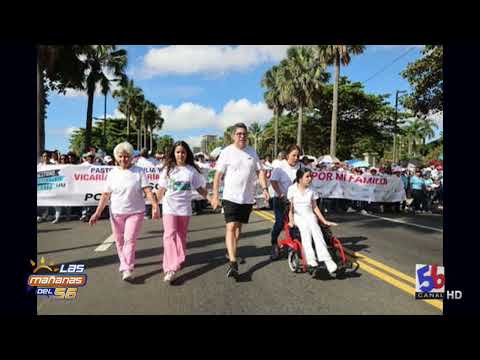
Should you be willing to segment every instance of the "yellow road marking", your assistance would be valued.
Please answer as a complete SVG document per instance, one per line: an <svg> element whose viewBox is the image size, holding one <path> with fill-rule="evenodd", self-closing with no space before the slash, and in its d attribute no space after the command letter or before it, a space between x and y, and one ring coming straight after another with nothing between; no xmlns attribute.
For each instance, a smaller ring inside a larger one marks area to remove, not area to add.
<svg viewBox="0 0 480 360"><path fill-rule="evenodd" d="M409 283L415 285L415 279L382 263L361 254L345 249L345 252L356 259L360 265L361 268L380 279L406 292L411 295L415 296L415 289L392 277L366 264L368 263ZM426 302L442 311L443 311L443 302L439 300L420 300ZM263 211L254 211L257 215L273 222L274 222L274 216Z"/></svg>
<svg viewBox="0 0 480 360"><path fill-rule="evenodd" d="M397 277L404 280L409 283L413 285L416 285L416 280L413 278L384 264L370 258L362 254L356 253L357 252L351 253L348 249L344 249L347 254L352 256L356 258L372 265L385 271L386 272L396 276Z"/></svg>

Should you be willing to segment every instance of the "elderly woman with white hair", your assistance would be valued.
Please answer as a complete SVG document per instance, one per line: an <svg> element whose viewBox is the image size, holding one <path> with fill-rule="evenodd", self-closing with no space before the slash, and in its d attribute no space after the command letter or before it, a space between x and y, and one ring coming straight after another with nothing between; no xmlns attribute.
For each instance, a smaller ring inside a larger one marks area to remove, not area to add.
<svg viewBox="0 0 480 360"><path fill-rule="evenodd" d="M104 208L110 199L110 217L113 235L114 235L118 254L120 261L120 270L123 274L121 279L126 280L132 277L135 263L135 255L136 241L141 229L144 220L145 202L143 195L144 192L152 204L152 219L159 218L159 211L158 204L143 169L132 164L132 158L134 151L132 145L127 142L124 142L117 145L114 149L114 156L118 164L108 174L104 191L102 194L99 204L95 212L90 219L90 225L94 225L100 216Z"/></svg>

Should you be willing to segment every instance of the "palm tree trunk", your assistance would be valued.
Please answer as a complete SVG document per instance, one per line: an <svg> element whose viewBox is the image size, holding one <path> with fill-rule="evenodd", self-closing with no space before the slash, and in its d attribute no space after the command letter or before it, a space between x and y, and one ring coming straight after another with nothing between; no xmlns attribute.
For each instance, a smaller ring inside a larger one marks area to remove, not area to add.
<svg viewBox="0 0 480 360"><path fill-rule="evenodd" d="M274 112L274 139L275 137L274 144L274 159L278 158L277 157L278 141L278 112L276 115Z"/></svg>
<svg viewBox="0 0 480 360"><path fill-rule="evenodd" d="M299 115L297 131L297 144L301 149L302 145L302 130L303 112L303 105L300 105L299 110Z"/></svg>
<svg viewBox="0 0 480 360"><path fill-rule="evenodd" d="M333 91L332 117L331 124L331 130L330 153L331 157L336 156L336 145L337 123L338 97L339 76L340 72L340 59L339 54L336 54L335 61L335 79Z"/></svg>
<svg viewBox="0 0 480 360"><path fill-rule="evenodd" d="M153 138L153 128L150 128L150 151L154 152L153 151L153 144L152 146Z"/></svg>
<svg viewBox="0 0 480 360"><path fill-rule="evenodd" d="M42 73L39 60L37 58L37 158L39 158L44 149L45 138L44 125L45 120L43 115L44 113L42 110L44 101L43 76L43 71Z"/></svg>
<svg viewBox="0 0 480 360"><path fill-rule="evenodd" d="M86 124L85 135L85 150L86 152L91 145L92 133L92 126L93 106L95 86L94 82L92 85L87 79L87 93L88 97L87 114Z"/></svg>
<svg viewBox="0 0 480 360"><path fill-rule="evenodd" d="M127 142L129 137L130 121L130 112L128 106L127 107L127 115L126 113L127 121Z"/></svg>
<svg viewBox="0 0 480 360"><path fill-rule="evenodd" d="M103 133L103 137L102 141L103 149L104 151L106 147L106 123L107 105L107 93L105 94L104 109L104 120Z"/></svg>

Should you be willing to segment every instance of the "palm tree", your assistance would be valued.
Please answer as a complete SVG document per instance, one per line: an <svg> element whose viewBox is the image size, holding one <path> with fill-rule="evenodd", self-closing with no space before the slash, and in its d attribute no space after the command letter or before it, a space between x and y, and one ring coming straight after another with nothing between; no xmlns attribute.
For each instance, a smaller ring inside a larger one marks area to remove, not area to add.
<svg viewBox="0 0 480 360"><path fill-rule="evenodd" d="M83 87L82 83L83 77L84 67L83 63L79 60L78 56L84 48L84 46L75 45L67 46L60 46L40 45L37 49L37 157L44 150L45 142L45 112L48 102L46 99L47 90L56 91L63 94L67 88L82 89Z"/></svg>
<svg viewBox="0 0 480 360"><path fill-rule="evenodd" d="M120 98L119 105L119 110L124 113L127 119L127 139L130 134L130 121L133 107L137 101L138 103L138 98L143 95L142 90L134 85L134 80L129 80L124 87L118 90L115 90L112 95L115 98Z"/></svg>
<svg viewBox="0 0 480 360"><path fill-rule="evenodd" d="M133 126L136 131L137 138L136 141L136 149L139 150L141 146L141 137L142 117L144 106L145 98L143 94L136 98L134 103L132 104L131 113L132 118L133 122L132 121Z"/></svg>
<svg viewBox="0 0 480 360"><path fill-rule="evenodd" d="M249 132L252 137L254 141L254 145L255 151L257 151L257 147L258 139L260 135L262 132L262 127L256 121L249 126Z"/></svg>
<svg viewBox="0 0 480 360"><path fill-rule="evenodd" d="M264 94L264 98L267 105L273 112L274 120L274 158L276 158L278 153L278 117L283 113L284 107L281 101L280 94L280 84L281 78L279 73L280 69L278 66L273 66L272 69L268 70L265 74L261 82L261 85L266 88L266 92Z"/></svg>
<svg viewBox="0 0 480 360"><path fill-rule="evenodd" d="M421 119L422 139L422 143L423 147L426 143L426 140L435 136L435 131L438 127L438 126L434 120L430 118L426 118L422 120Z"/></svg>
<svg viewBox="0 0 480 360"><path fill-rule="evenodd" d="M338 90L340 75L340 64L347 66L350 62L350 54L361 54L365 49L365 45L314 45L318 58L321 63L326 63L329 65L335 64L335 78L333 95L332 118L331 132L330 151L331 156L336 156L336 142L337 122L338 100Z"/></svg>
<svg viewBox="0 0 480 360"><path fill-rule="evenodd" d="M145 133L144 142L144 147L147 147L147 135L150 131L150 150L152 149L153 137L153 129L162 127L164 120L161 116L161 110L157 109L156 105L149 101L145 101L144 122Z"/></svg>
<svg viewBox="0 0 480 360"><path fill-rule="evenodd" d="M328 79L328 74L320 67L316 64L312 47L302 46L288 48L287 54L287 58L280 63L280 70L278 73L278 82L280 90L280 100L288 110L297 109L299 115L297 129L297 145L302 147L302 129L303 111L307 106L311 106L314 95L320 92L322 86Z"/></svg>
<svg viewBox="0 0 480 360"><path fill-rule="evenodd" d="M412 153L414 157L415 156L416 156L417 145L420 139L424 138L423 137L423 132L422 125L421 121L417 118L415 118L408 126L406 129L406 133L409 139L409 148L408 153L409 157Z"/></svg>
<svg viewBox="0 0 480 360"><path fill-rule="evenodd" d="M153 119L153 120L150 124L150 150L154 151L153 150L153 131L157 129L161 129L165 120L162 116L162 113L160 109L156 108L155 109Z"/></svg>
<svg viewBox="0 0 480 360"><path fill-rule="evenodd" d="M91 142L91 137L94 95L97 83L100 83L103 92L105 88L112 80L108 78L105 72L111 71L116 78L115 81L121 78L123 83L126 78L125 71L127 64L127 54L125 49L116 50L116 45L93 45L86 49L84 63L87 67L86 84L88 100L85 139L85 146L88 150Z"/></svg>

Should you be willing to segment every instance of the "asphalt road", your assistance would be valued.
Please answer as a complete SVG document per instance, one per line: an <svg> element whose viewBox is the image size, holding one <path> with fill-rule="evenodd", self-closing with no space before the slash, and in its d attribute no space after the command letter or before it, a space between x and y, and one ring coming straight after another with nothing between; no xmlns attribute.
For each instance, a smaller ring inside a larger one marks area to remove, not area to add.
<svg viewBox="0 0 480 360"><path fill-rule="evenodd" d="M37 302L38 314L110 315L141 314L169 315L188 314L208 315L303 314L336 315L442 315L441 305L413 299L411 278L415 278L415 264L443 264L443 219L441 215L380 215L384 218L352 214L326 214L327 219L340 223L333 231L347 249L361 257L361 266L357 273L340 280L313 279L307 274L293 274L285 260L273 262L269 260L272 211L253 212L249 224L244 227L238 253L245 258L245 263L240 265L241 278L239 282L226 278L226 267L223 214L204 214L191 218L186 264L173 285L164 284L162 269L162 221L146 220L137 243L135 277L132 282L122 281L118 269L119 263L114 244L104 246L105 251L95 251L111 234L109 221L103 219L94 227L78 221L61 222L57 224L43 223L38 225L37 245L37 261L43 256L49 263L85 263L88 277L87 285L79 290L77 300L60 300L39 296Z"/></svg>

